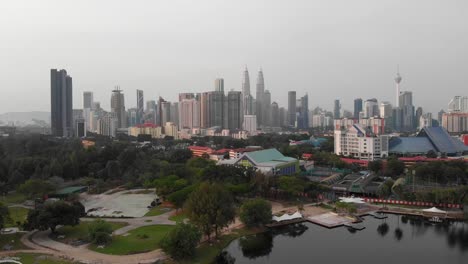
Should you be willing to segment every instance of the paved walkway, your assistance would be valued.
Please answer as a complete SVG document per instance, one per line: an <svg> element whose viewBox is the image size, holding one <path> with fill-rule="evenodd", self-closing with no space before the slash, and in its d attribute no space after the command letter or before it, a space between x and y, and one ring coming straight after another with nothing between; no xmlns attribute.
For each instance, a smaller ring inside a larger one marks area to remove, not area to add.
<svg viewBox="0 0 468 264"><path fill-rule="evenodd" d="M91 264L138 264L153 263L158 260L167 258L161 249L139 254L127 255L109 255L96 252L87 248L89 244L84 245L77 247L55 241L49 238L51 230L43 231L29 232L21 238L21 242L29 248L28 250L0 251L0 256L14 255L18 253L35 253L51 255L62 258L74 261ZM110 218L105 220L111 222L125 222L129 224L113 232L116 235L121 235L139 227L153 225L175 225L175 222L168 219L172 211L158 216L154 216L138 218ZM82 221L94 221L96 218L83 218Z"/></svg>

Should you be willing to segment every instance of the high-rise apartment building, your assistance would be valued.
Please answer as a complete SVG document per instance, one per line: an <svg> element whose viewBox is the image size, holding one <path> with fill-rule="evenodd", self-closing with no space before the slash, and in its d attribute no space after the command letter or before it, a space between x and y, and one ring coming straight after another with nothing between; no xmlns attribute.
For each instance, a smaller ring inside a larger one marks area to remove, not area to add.
<svg viewBox="0 0 468 264"><path fill-rule="evenodd" d="M457 112L468 113L468 96L456 96L449 102L448 107L448 111L449 113L453 112Z"/></svg>
<svg viewBox="0 0 468 264"><path fill-rule="evenodd" d="M51 131L53 136L62 137L69 137L73 136L73 100L72 95L73 91L72 84L72 78L67 74L66 70L62 70L52 69L51 72Z"/></svg>
<svg viewBox="0 0 468 264"><path fill-rule="evenodd" d="M217 92L220 92L224 94L224 79L220 78L216 79L215 80L215 89L213 89Z"/></svg>
<svg viewBox="0 0 468 264"><path fill-rule="evenodd" d="M188 129L199 128L200 126L200 105L199 101L193 98L191 99L184 99L181 101L179 101L179 129Z"/></svg>
<svg viewBox="0 0 468 264"><path fill-rule="evenodd" d="M112 92L111 101L111 112L115 114L114 115L117 120L117 128L127 128L127 117L125 108L125 104L124 95L120 89L121 88L117 86Z"/></svg>

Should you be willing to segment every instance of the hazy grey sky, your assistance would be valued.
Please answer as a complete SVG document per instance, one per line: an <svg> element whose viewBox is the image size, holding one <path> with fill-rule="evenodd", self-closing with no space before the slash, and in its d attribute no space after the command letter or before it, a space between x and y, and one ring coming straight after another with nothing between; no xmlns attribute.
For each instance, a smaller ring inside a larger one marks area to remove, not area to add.
<svg viewBox="0 0 468 264"><path fill-rule="evenodd" d="M321 106L331 110L334 98L340 98L345 108L352 109L352 100L357 97L367 98L374 97L394 103L395 91L393 80L398 63L403 77L402 90L413 90L415 104L433 112L445 107L453 95L468 95L468 0L319 0L263 0L157 1L79 0L29 0L0 1L0 112L41 110L50 111L50 68L65 68L73 78L75 108L82 108L82 91L94 90L96 100L105 108L109 107L111 89L118 84L125 91L127 108L135 106L137 88L145 91L145 100L155 99L160 95L170 100L176 100L178 92L198 92L212 90L214 79L220 77L225 78L225 89L240 90L242 71L245 64L249 67L253 95L258 68L263 67L266 87L272 94L272 100L286 106L288 90L297 90L298 96L309 93L309 107Z"/></svg>

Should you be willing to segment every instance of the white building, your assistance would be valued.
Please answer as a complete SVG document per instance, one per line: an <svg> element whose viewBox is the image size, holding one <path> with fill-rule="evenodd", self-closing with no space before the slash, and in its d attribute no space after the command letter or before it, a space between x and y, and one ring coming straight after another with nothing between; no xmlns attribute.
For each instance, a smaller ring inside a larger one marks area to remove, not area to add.
<svg viewBox="0 0 468 264"><path fill-rule="evenodd" d="M456 112L468 113L468 96L456 96L449 102L448 107L448 111L449 113Z"/></svg>
<svg viewBox="0 0 468 264"><path fill-rule="evenodd" d="M244 119L243 126L244 130L245 130L251 135L255 135L257 132L257 120L256 115L244 115Z"/></svg>
<svg viewBox="0 0 468 264"><path fill-rule="evenodd" d="M389 147L388 144L389 138L385 135L381 135L377 136L369 131L366 131L360 124L355 124L347 129L335 129L334 134L334 150L335 154L357 158L363 160L373 160L383 158L387 156Z"/></svg>

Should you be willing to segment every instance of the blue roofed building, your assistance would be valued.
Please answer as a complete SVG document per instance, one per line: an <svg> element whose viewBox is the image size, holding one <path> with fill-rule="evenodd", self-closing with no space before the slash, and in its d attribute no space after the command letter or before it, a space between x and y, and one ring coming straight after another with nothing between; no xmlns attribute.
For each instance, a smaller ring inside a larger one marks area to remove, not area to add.
<svg viewBox="0 0 468 264"><path fill-rule="evenodd" d="M259 150L260 151L247 152L241 155L238 159L224 160L217 163L220 165L235 165L249 167L254 167L258 170L267 175L291 175L299 172L299 160L291 157L286 157L280 152L276 149L272 148L273 149Z"/></svg>
<svg viewBox="0 0 468 264"><path fill-rule="evenodd" d="M428 151L433 151L440 154L444 153L448 156L460 156L468 152L468 147L463 144L460 140L450 136L446 130L442 127L423 127L415 137L395 137L390 140L389 145L389 153L399 155L425 155Z"/></svg>

